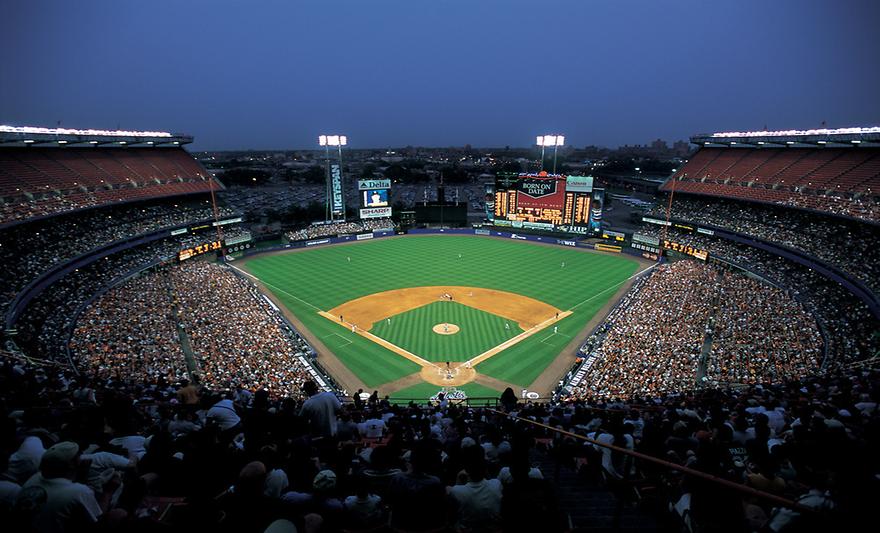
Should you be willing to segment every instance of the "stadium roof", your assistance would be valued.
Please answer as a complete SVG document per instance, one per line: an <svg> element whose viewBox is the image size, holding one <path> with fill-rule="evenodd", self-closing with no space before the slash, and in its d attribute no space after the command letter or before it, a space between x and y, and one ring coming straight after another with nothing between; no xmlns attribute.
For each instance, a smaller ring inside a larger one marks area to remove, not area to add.
<svg viewBox="0 0 880 533"><path fill-rule="evenodd" d="M193 137L188 135L157 131L98 130L94 129L50 128L24 126L18 126L0 125L0 146L21 146L38 145L43 147L54 146L98 145L123 147L128 146L177 146L193 142Z"/></svg>
<svg viewBox="0 0 880 533"><path fill-rule="evenodd" d="M698 134L691 137L691 143L704 146L725 147L744 147L748 148L763 147L836 147L880 147L880 127L850 127L850 128L766 131L732 132L725 132Z"/></svg>

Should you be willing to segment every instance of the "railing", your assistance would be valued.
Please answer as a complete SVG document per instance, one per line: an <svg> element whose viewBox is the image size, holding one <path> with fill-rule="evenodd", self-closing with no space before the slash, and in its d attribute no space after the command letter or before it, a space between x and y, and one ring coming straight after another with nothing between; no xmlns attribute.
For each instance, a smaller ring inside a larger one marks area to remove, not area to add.
<svg viewBox="0 0 880 533"><path fill-rule="evenodd" d="M495 409L486 408L499 415L504 416L548 430L560 435L566 436L623 454L659 466L730 489L745 496L757 498L784 507L792 509L812 515L816 515L819 511L802 505L792 500L725 479L717 477L707 473L628 449L597 441L576 433L553 427L543 423L512 415Z"/></svg>

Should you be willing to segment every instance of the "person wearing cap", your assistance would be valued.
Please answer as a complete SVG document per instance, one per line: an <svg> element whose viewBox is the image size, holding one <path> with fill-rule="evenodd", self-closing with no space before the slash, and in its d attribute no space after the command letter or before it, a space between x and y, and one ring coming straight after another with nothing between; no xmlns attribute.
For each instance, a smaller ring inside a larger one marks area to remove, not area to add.
<svg viewBox="0 0 880 533"><path fill-rule="evenodd" d="M37 531L46 532L76 531L96 522L105 510L97 500L92 489L85 485L74 482L79 461L79 447L75 442L65 441L52 446L43 454L40 464L40 472L36 473L25 483L23 488L40 487L46 492L47 499L35 518L34 526ZM108 496L104 504L109 505L109 496L114 491L104 491Z"/></svg>

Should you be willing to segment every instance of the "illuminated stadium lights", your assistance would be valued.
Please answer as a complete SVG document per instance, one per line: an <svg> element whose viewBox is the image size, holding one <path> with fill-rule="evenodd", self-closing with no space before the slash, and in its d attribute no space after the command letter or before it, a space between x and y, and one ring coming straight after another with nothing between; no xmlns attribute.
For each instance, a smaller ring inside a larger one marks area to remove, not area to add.
<svg viewBox="0 0 880 533"><path fill-rule="evenodd" d="M19 127L4 125L0 125L0 133L46 134L51 135L68 135L91 136L118 136L141 137L171 137L173 136L170 132L148 131L110 130L84 129L56 128L31 127L27 126Z"/></svg>
<svg viewBox="0 0 880 533"><path fill-rule="evenodd" d="M347 145L347 137L343 135L319 135L319 146L343 146Z"/></svg>
<svg viewBox="0 0 880 533"><path fill-rule="evenodd" d="M537 140L536 144L543 147L556 146L564 146L564 136L560 135L545 135L543 136L537 136Z"/></svg>
<svg viewBox="0 0 880 533"><path fill-rule="evenodd" d="M850 128L824 129L800 130L762 131L740 132L721 132L711 134L711 137L763 137L786 136L805 136L809 135L814 136L834 135L859 134L880 133L880 127L852 127Z"/></svg>
<svg viewBox="0 0 880 533"><path fill-rule="evenodd" d="M546 147L554 147L554 153L553 174L556 174L556 159L558 147L564 145L564 135L544 135L536 137L536 144L541 147L541 166L540 170L544 171L544 156Z"/></svg>
<svg viewBox="0 0 880 533"><path fill-rule="evenodd" d="M347 145L347 135L318 135L319 145L325 148L326 166L326 202L325 221L330 222L345 221L344 179L342 173L342 147ZM337 147L337 163L331 166L330 151L330 146Z"/></svg>

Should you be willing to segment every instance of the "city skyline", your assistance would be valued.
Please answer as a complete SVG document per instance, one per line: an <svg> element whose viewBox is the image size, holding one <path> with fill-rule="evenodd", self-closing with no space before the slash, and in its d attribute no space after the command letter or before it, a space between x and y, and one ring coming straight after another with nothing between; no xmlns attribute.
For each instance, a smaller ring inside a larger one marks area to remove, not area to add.
<svg viewBox="0 0 880 533"><path fill-rule="evenodd" d="M194 135L193 151L312 149L321 133L340 132L349 136L351 148L421 146L528 147L538 134L564 133L567 145L609 147L687 139L693 134L716 131L876 125L880 123L880 101L874 94L880 75L875 65L872 23L880 17L880 3L862 0L839 3L821 0L764 3L753 0L708 6L693 0L664 3L645 1L451 2L441 4L397 1L357 2L205 2L139 4L95 1L79 5L49 0L4 3L0 8L0 29L12 44L0 52L0 124L173 130Z"/></svg>

